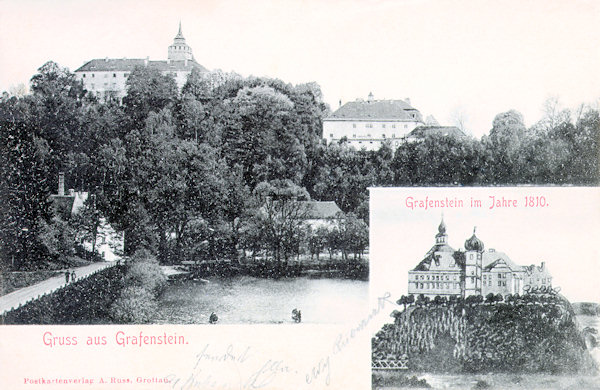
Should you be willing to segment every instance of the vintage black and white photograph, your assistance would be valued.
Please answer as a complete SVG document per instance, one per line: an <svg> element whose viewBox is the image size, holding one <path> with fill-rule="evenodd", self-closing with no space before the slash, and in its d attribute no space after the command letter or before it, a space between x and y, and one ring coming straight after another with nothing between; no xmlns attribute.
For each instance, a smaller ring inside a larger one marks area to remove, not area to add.
<svg viewBox="0 0 600 390"><path fill-rule="evenodd" d="M504 1L449 0L258 0L250 2L231 0L86 0L0 0L0 364L13 372L0 386L10 388L46 384L53 389L78 380L94 388L275 388L533 388L590 387L592 380L545 379L544 375L596 377L597 313L600 300L593 292L599 266L595 242L600 166L600 3L594 0ZM496 330L530 327L519 343L507 342ZM17 368L13 356L37 356L40 361ZM417 190L410 202L390 197L409 188ZM554 193L530 192L532 188L556 188L560 203L551 199ZM526 313L544 320L522 323L511 320ZM76 355L91 365L58 368L59 362L80 363ZM550 345L563 347L562 353L537 353ZM499 322L482 328L473 326L479 319ZM490 342L504 343L505 349L485 350ZM530 338L536 331L564 334ZM509 360L524 370L508 372ZM498 337L498 341L475 342L488 336ZM398 228L412 235L395 235ZM575 211L580 219L565 218Z"/></svg>
<svg viewBox="0 0 600 390"><path fill-rule="evenodd" d="M5 92L2 99L3 138L6 149L6 199L3 250L3 275L2 322L10 324L187 323L195 324L242 323L342 323L355 318L365 310L368 296L368 242L366 182L356 186L346 169L331 175L339 167L333 162L343 153L355 154L354 149L336 147L328 149L322 136L324 119L332 113L315 81L294 85L272 77L244 77L232 71L209 70L199 63L185 37L182 22L171 24L169 45L162 48L167 59L99 58L84 61L74 72L54 61L44 62L26 85L16 85L24 92ZM336 302L341 298L348 304L343 307Z"/></svg>
<svg viewBox="0 0 600 390"><path fill-rule="evenodd" d="M381 295L383 291L389 292L396 305L389 306L373 331L372 360L373 388L444 388L448 389L487 388L535 389L594 388L598 387L600 294L595 286L600 275L600 259L595 238L600 231L597 188L573 187L474 187L470 188L401 188L372 190L372 290Z"/></svg>

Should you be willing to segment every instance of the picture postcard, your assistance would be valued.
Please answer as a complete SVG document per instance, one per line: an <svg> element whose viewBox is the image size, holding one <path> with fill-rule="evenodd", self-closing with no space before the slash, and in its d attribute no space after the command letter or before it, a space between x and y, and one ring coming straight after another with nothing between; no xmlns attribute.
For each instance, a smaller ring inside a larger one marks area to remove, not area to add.
<svg viewBox="0 0 600 390"><path fill-rule="evenodd" d="M504 389L598 388L599 229L600 53L598 49L600 3L584 0L482 2L473 0L285 1L65 1L0 0L0 389L365 389L369 388Z"/></svg>

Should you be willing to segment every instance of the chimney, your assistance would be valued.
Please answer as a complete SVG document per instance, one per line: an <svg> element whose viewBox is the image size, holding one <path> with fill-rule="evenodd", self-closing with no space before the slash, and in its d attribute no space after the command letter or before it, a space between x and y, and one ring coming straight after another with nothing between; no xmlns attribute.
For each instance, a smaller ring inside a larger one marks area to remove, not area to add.
<svg viewBox="0 0 600 390"><path fill-rule="evenodd" d="M59 172L58 189L58 195L60 196L64 196L64 172Z"/></svg>
<svg viewBox="0 0 600 390"><path fill-rule="evenodd" d="M545 266L545 261L542 261L541 264L540 268L542 269L540 270L544 270Z"/></svg>
<svg viewBox="0 0 600 390"><path fill-rule="evenodd" d="M368 96L368 97L367 101L370 102L371 102L374 100L374 96L371 91Z"/></svg>
<svg viewBox="0 0 600 390"><path fill-rule="evenodd" d="M342 105L342 101L340 98L339 103L339 107L343 106Z"/></svg>
<svg viewBox="0 0 600 390"><path fill-rule="evenodd" d="M411 101L409 97L408 96L405 100L406 103L410 105L411 105Z"/></svg>

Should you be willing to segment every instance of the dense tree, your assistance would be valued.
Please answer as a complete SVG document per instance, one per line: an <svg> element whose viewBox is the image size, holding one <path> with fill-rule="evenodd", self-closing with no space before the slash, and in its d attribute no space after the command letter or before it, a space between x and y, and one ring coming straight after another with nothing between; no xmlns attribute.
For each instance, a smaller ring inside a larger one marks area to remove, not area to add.
<svg viewBox="0 0 600 390"><path fill-rule="evenodd" d="M314 174L314 185L311 191L313 198L321 200L335 201L344 212L355 211L368 197L367 188L377 183L377 168L368 156L373 152L357 151L345 145L332 145L327 147L322 147Z"/></svg>
<svg viewBox="0 0 600 390"><path fill-rule="evenodd" d="M289 180L274 180L274 181L258 183L254 191L254 195L259 206L254 215L249 221L251 231L257 231L264 247L277 262L287 261L294 255L299 253L303 233L306 229L305 221L307 213L306 207L299 201L309 199L306 190L294 184Z"/></svg>
<svg viewBox="0 0 600 390"><path fill-rule="evenodd" d="M192 71L180 95L173 78L149 67L139 67L130 73L123 105L111 100L101 102L85 92L73 73L49 61L31 78L31 94L19 97L6 94L0 99L1 155L0 176L1 262L25 269L51 254L68 254L69 229L73 229L78 241L92 239L101 213L118 229L125 231L127 254L144 247L158 251L161 261L203 257L237 259L241 246L255 255L262 252L282 262L307 248L313 256L326 247L331 257L338 252L359 256L367 245L368 187L375 186L538 184L599 184L600 115L598 110L583 106L575 112L563 109L555 98L546 102L543 119L527 130L521 115L513 110L496 115L489 134L482 139L430 136L392 148L386 143L377 151L356 150L344 142L327 146L322 143L322 119L330 112L323 100L319 86L313 83L294 85L267 78L243 78L234 74ZM86 190L95 195L94 209L88 204L80 218L72 217L70 221L54 218L49 197L59 171L66 172L68 187ZM312 231L305 236L299 199L309 199L309 195L316 200L334 200L346 215L334 229Z"/></svg>
<svg viewBox="0 0 600 390"><path fill-rule="evenodd" d="M600 181L600 111L588 109L584 112L578 122L573 126L560 126L554 129L555 134L569 145L568 164L565 165L570 173L568 183L591 185L597 185Z"/></svg>
<svg viewBox="0 0 600 390"><path fill-rule="evenodd" d="M150 112L158 112L163 109L171 106L175 103L178 96L177 86L173 77L164 75L157 69L147 67L137 66L130 74L127 79L127 93L123 100L124 109L129 121L130 128L140 128L144 126L145 120Z"/></svg>
<svg viewBox="0 0 600 390"><path fill-rule="evenodd" d="M438 185L442 184L451 185L461 184L465 185L481 183L488 167L482 148L476 140L468 138L464 139L439 135L432 135L412 143L405 143L397 148L392 165L396 185Z"/></svg>
<svg viewBox="0 0 600 390"><path fill-rule="evenodd" d="M524 122L523 116L518 112L514 110L498 114L494 119L492 129L490 130L489 137L483 139L484 144L489 148L492 158L492 171L491 175L494 183L512 184L516 184L523 181L523 170L526 166L526 162L523 156L520 152L520 148L525 139L528 134Z"/></svg>
<svg viewBox="0 0 600 390"><path fill-rule="evenodd" d="M75 239L82 248L85 242L90 243L92 253L95 253L98 239L104 238L102 229L103 221L102 215L96 204L96 194L91 194L84 202L83 207L78 210L74 215L72 215L69 221L75 233Z"/></svg>
<svg viewBox="0 0 600 390"><path fill-rule="evenodd" d="M241 170L237 165L229 169L224 168L224 185L222 199L222 219L227 223L230 234L230 249L229 254L238 259L238 250L241 238L241 234L240 230L242 226L242 221L250 215L252 204L249 188L243 182Z"/></svg>
<svg viewBox="0 0 600 390"><path fill-rule="evenodd" d="M38 73L31 78L31 94L25 98L28 106L26 119L35 131L35 135L45 140L50 148L50 170L56 172L65 168L65 162L69 153L82 151L86 150L86 136L79 133L84 102L85 91L81 82L77 81L75 75L51 60L38 69Z"/></svg>
<svg viewBox="0 0 600 390"><path fill-rule="evenodd" d="M408 298L404 295L402 295L400 299L397 302L398 305L403 305L405 311L408 303Z"/></svg>
<svg viewBox="0 0 600 390"><path fill-rule="evenodd" d="M301 144L291 131L293 110L293 104L287 96L269 87L259 86L253 88L245 87L237 93L236 97L225 102L226 113L225 126L223 133L223 146L225 155L231 166L237 163L241 166L245 182L252 188L260 181L289 178L298 183L302 177L306 158Z"/></svg>
<svg viewBox="0 0 600 390"><path fill-rule="evenodd" d="M0 105L0 221L0 247L3 265L18 268L33 268L42 259L45 252L39 238L43 224L50 222L52 212L49 196L50 192L49 149L45 140L37 137L35 128L27 124L22 114L22 102L15 99Z"/></svg>
<svg viewBox="0 0 600 390"><path fill-rule="evenodd" d="M164 109L157 113L151 112L146 120L146 125L141 131L133 130L125 138L125 144L116 139L103 149L99 159L105 179L103 183L103 207L117 224L126 230L126 237L153 236L154 240L145 243L128 241L126 251L134 251L138 246L153 243L157 244L163 260L170 255L181 256L184 241L190 239L186 236L192 232L189 228L192 221L199 219L215 222L219 219L225 190L224 186L225 166L220 162L214 149L207 145L179 139L175 134L175 128L169 111Z"/></svg>
<svg viewBox="0 0 600 390"><path fill-rule="evenodd" d="M364 221L358 218L352 213L347 213L338 220L338 229L340 237L343 256L347 261L348 253L352 253L354 255L354 259L361 258L363 252L367 247L369 242L368 227Z"/></svg>
<svg viewBox="0 0 600 390"><path fill-rule="evenodd" d="M70 257L74 256L76 252L75 251L77 234L73 225L59 216L57 215L52 218L50 222L42 221L40 231L38 238L50 256L58 263L69 264Z"/></svg>
<svg viewBox="0 0 600 390"><path fill-rule="evenodd" d="M319 259L319 257L322 251L325 249L327 242L328 229L324 226L320 226L319 228L313 229L309 227L308 236L308 247L311 257L316 256L317 262Z"/></svg>

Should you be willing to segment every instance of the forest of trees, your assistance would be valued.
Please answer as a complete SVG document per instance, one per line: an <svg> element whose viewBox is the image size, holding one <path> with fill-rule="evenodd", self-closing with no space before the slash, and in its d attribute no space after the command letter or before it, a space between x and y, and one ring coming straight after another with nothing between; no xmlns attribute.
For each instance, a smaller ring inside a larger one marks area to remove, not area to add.
<svg viewBox="0 0 600 390"><path fill-rule="evenodd" d="M141 248L149 248L164 262L197 256L236 258L242 249L254 250L257 245L274 256L286 259L298 248L294 234L303 234L310 254L325 246L325 232L275 231L275 226L264 225L274 221L258 214L266 198L334 200L346 215L336 229L341 237L345 228L362 237L350 252L360 254L366 245L364 237L368 220L368 186L486 185L545 184L598 185L599 177L600 111L584 107L575 113L552 106L541 121L527 129L519 112L509 111L496 115L488 135L481 139L432 136L399 146L395 151L387 144L377 151L356 150L343 143L326 146L322 141L322 119L330 113L317 83L293 85L273 79L238 76L216 72L205 74L193 71L180 92L173 78L144 67L136 68L128 77L126 97L119 101L100 101L85 91L72 72L49 61L31 78L29 95L3 97L0 101L0 253L2 264L14 269L38 268L69 254L71 243L103 214L114 227L125 232L125 252L131 254ZM66 221L54 214L49 195L56 191L58 172L65 172L68 187L93 193L82 219Z"/></svg>

